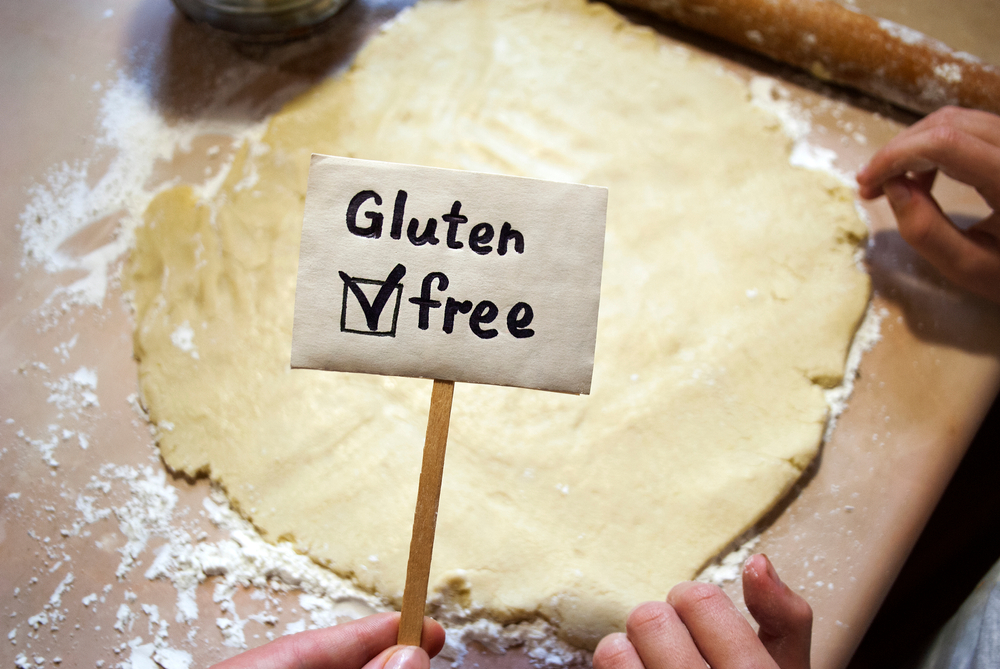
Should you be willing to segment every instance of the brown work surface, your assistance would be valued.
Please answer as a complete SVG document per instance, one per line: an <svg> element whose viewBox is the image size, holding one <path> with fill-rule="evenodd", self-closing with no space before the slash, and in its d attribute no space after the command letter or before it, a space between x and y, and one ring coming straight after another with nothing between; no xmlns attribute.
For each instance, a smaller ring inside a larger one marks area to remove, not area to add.
<svg viewBox="0 0 1000 669"><path fill-rule="evenodd" d="M52 295L84 274L80 271L53 273L25 259L18 221L31 197L29 189L62 162L90 160L90 174L99 177L113 155L97 143L99 104L118 71L147 68L151 99L167 119L260 119L349 59L366 36L408 2L353 2L320 37L283 47L238 49L179 18L168 0L109 0L106 5L39 0L29 3L6 3L0 10L0 104L3 114L0 207L5 234L0 239L0 398L0 609L9 635L0 659L8 667L19 654L50 667L58 656L63 666L114 666L131 655L126 643L138 637L151 644L156 633L152 604L168 627L169 646L190 652L199 667L238 652L224 645L215 618L232 616L213 601L217 579L210 578L195 591L201 616L191 625L174 621L177 592L171 583L143 577L164 539L154 535L124 579L115 576L126 540L118 525L125 513L77 526L80 494L94 496L103 508L123 505L129 498L128 482L102 464L150 467L152 477L164 471L146 424L127 399L137 391L129 311L114 280L101 307L71 307L63 313ZM1000 310L948 287L898 236L884 201L869 207L874 235L866 257L876 288L874 307L885 312L881 341L865 356L850 404L799 492L778 509L756 548L772 557L784 581L807 597L815 610L813 666L823 669L845 666L947 483L1000 384ZM836 150L840 169L855 170L908 119L887 107L810 84L799 75L667 27L669 37L689 40L741 74L757 70L786 79L795 99L814 111L814 142ZM966 41L956 46L994 61L999 18L974 3L950 7L937 36L946 40L955 25ZM174 523L206 543L228 536L201 512L209 485L166 477L178 494ZM305 615L296 592L274 593L273 621L251 620L244 629L248 645L257 645ZM201 138L192 151L164 160L153 179L203 180L211 138ZM82 367L96 371L98 406L55 402L59 381ZM110 212L61 247L68 255L81 256L113 240L120 212ZM946 181L937 188L946 210L967 222L987 211L971 190ZM903 13L894 2L869 0L863 8L877 13L884 4L894 17L932 34L933 3L910 1ZM464 666L528 666L523 652L499 656L470 654ZM237 587L233 601L241 619L263 610L261 603ZM122 604L130 605L136 620L113 627ZM117 481L108 494L87 485L94 478ZM738 601L741 589L735 581L725 588ZM55 468L42 459L46 449L59 464Z"/></svg>

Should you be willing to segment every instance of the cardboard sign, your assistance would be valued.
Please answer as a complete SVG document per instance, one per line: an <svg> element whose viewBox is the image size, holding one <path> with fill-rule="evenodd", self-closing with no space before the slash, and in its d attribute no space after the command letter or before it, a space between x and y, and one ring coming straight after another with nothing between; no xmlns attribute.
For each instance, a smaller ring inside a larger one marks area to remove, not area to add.
<svg viewBox="0 0 1000 669"><path fill-rule="evenodd" d="M416 377L513 386L585 394L590 390L595 347L608 190L603 188L473 172L312 155L300 251L291 358L292 367Z"/></svg>

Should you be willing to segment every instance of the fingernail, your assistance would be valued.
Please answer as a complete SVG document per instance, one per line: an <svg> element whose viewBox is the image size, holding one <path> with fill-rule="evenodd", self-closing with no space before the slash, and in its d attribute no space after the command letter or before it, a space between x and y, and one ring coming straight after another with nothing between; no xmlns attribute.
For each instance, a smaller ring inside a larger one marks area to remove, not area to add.
<svg viewBox="0 0 1000 669"><path fill-rule="evenodd" d="M761 553L752 555L746 562L743 570L755 578L759 578L764 573L771 580L778 585L783 585L771 562L765 554Z"/></svg>
<svg viewBox="0 0 1000 669"><path fill-rule="evenodd" d="M772 564L766 554L761 554L766 566L766 570L769 577L778 585L782 585L782 582Z"/></svg>
<svg viewBox="0 0 1000 669"><path fill-rule="evenodd" d="M422 666L418 654L422 650L415 646L407 646L399 649L391 656L385 665L384 669L417 669Z"/></svg>
<svg viewBox="0 0 1000 669"><path fill-rule="evenodd" d="M909 187L903 183L897 180L889 180L883 186L883 190L890 204L894 210L900 209L906 205L910 199L911 195Z"/></svg>
<svg viewBox="0 0 1000 669"><path fill-rule="evenodd" d="M688 589L697 585L695 582L689 581L679 583L672 588L668 593L666 600L669 604L674 605L679 599Z"/></svg>
<svg viewBox="0 0 1000 669"><path fill-rule="evenodd" d="M601 641L600 645L604 647L605 654L617 655L632 650L632 644L625 633L612 633L607 636Z"/></svg>

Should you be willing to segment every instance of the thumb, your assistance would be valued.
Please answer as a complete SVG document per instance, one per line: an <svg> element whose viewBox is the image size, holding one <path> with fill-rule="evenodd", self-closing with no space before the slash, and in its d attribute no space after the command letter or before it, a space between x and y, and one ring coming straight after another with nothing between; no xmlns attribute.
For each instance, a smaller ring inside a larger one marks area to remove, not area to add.
<svg viewBox="0 0 1000 669"><path fill-rule="evenodd" d="M409 646L397 645L386 649L366 664L364 669L430 669L430 659L428 653L418 646Z"/></svg>
<svg viewBox="0 0 1000 669"><path fill-rule="evenodd" d="M896 217L900 235L948 279L956 285L993 300L1000 301L1000 246L994 236L986 232L990 226L981 224L969 233L962 231L950 221L927 190L918 183L905 177L896 177L883 184L883 190Z"/></svg>
<svg viewBox="0 0 1000 669"><path fill-rule="evenodd" d="M751 614L759 625L758 637L780 669L809 669L812 619L812 610L807 602L781 582L766 555L758 554L748 559L744 568L743 577L744 599Z"/></svg>

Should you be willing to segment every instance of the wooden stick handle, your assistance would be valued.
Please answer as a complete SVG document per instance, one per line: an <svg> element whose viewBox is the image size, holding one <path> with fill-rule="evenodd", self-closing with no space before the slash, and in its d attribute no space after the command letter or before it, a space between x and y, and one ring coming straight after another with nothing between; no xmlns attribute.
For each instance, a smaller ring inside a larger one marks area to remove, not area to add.
<svg viewBox="0 0 1000 669"><path fill-rule="evenodd" d="M402 645L420 646L440 493L454 387L454 381L435 380L432 392L410 548L397 642Z"/></svg>
<svg viewBox="0 0 1000 669"><path fill-rule="evenodd" d="M711 34L779 61L807 70L820 79L846 85L920 113L927 113L949 103L1000 113L1000 69L949 48L913 30L851 10L829 0L619 0L627 4L636 6L693 29Z"/></svg>

